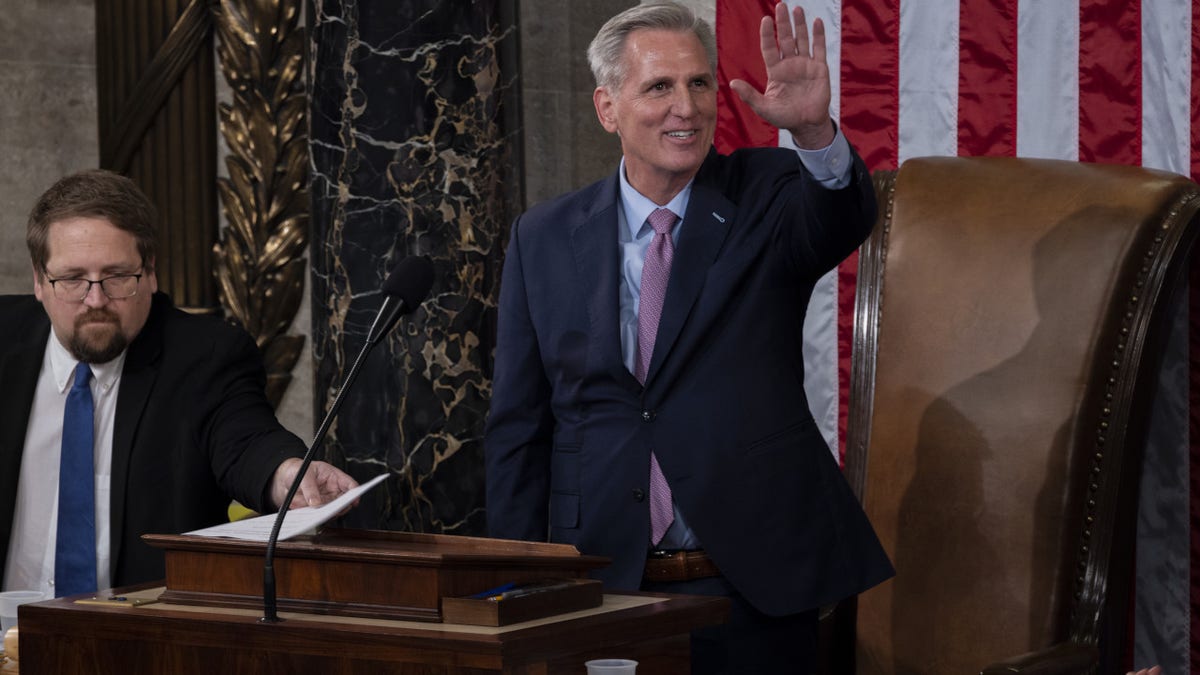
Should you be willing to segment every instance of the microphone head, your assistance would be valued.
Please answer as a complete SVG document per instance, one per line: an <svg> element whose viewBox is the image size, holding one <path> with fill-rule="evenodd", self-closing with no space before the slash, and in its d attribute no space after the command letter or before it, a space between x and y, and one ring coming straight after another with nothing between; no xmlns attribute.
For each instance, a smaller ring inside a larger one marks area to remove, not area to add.
<svg viewBox="0 0 1200 675"><path fill-rule="evenodd" d="M385 281L381 289L382 294L386 296L395 296L402 300L407 311L415 309L428 295L434 282L434 273L433 264L427 256L415 256L403 259L396 266Z"/></svg>

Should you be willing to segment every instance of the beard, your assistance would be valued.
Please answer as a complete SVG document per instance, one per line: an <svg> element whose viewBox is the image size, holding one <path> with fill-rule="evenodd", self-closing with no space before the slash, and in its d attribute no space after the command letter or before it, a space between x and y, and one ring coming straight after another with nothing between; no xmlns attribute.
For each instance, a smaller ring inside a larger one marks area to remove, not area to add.
<svg viewBox="0 0 1200 675"><path fill-rule="evenodd" d="M79 361L90 364L99 364L109 362L121 354L128 345L128 340L120 329L120 322L117 316L103 310L91 310L74 320L74 330L66 346L69 352Z"/></svg>

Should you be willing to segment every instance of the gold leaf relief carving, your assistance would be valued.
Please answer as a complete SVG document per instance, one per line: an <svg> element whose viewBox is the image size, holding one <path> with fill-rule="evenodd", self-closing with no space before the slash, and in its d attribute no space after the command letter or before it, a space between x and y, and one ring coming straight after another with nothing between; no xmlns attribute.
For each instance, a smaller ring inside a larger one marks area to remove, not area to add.
<svg viewBox="0 0 1200 675"><path fill-rule="evenodd" d="M303 352L304 337L286 334L303 300L308 214L307 186L308 170L304 117L307 107L301 79L304 41L299 25L299 0L221 0L215 12L221 71L232 92L233 102L219 105L221 132L229 149L226 166L229 178L219 180L219 193L228 224L214 248L221 301L226 313L250 332L264 353L268 378L268 397L277 406L290 381L292 369Z"/></svg>

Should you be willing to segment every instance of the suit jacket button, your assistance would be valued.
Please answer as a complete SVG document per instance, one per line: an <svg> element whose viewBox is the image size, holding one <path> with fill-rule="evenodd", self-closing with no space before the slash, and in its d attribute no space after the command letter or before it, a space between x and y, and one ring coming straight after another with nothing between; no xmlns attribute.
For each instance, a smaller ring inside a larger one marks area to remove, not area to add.
<svg viewBox="0 0 1200 675"><path fill-rule="evenodd" d="M643 422L652 422L655 418L655 412L648 410L644 410L641 415Z"/></svg>
<svg viewBox="0 0 1200 675"><path fill-rule="evenodd" d="M632 494L635 501L640 502L644 501L645 497L645 492L639 488L635 488L632 490Z"/></svg>

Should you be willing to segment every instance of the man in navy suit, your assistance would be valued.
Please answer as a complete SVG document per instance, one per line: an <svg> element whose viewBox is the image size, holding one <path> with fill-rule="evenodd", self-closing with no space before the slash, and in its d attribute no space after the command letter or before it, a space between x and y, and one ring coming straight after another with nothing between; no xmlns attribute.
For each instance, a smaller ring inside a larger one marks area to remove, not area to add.
<svg viewBox="0 0 1200 675"><path fill-rule="evenodd" d="M769 81L763 93L738 80L730 85L760 117L791 134L792 148L741 150L724 157L711 148L716 118L715 46L711 30L686 8L670 3L637 6L609 20L588 48L597 86L593 101L601 124L620 139L624 158L614 176L530 209L513 224L502 280L492 404L486 438L488 524L492 536L572 543L585 553L612 557L612 564L598 574L608 588L727 595L733 603L729 624L693 635L694 672L803 673L812 657L818 607L875 585L892 575L892 567L813 421L803 388L802 325L813 284L865 240L877 210L867 170L829 116L830 89L822 23L814 22L811 41L801 8L791 17L783 2L761 24L761 44Z"/></svg>
<svg viewBox="0 0 1200 675"><path fill-rule="evenodd" d="M5 588L38 589L50 597L163 579L164 553L140 540L143 533L175 534L223 522L231 496L254 510L277 510L299 470L305 444L279 425L267 400L262 356L247 333L217 318L186 314L156 289L156 210L131 180L110 172L94 170L65 176L40 197L29 218L27 241L31 255L34 295L0 296L0 379L6 391L0 410L0 574ZM83 451L94 462L82 478L86 491L64 508L59 480L72 379L84 372L79 389L90 391L93 437ZM56 543L63 519L84 512L94 529L79 556L95 559L86 579L60 577ZM324 462L313 462L291 507L325 503L357 484L347 475Z"/></svg>

